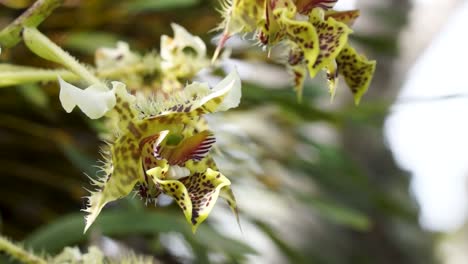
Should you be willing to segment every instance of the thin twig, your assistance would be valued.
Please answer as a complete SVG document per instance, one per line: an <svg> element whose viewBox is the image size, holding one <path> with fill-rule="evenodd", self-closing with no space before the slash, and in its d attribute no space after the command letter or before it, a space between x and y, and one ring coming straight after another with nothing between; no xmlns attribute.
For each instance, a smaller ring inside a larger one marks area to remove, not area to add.
<svg viewBox="0 0 468 264"><path fill-rule="evenodd" d="M26 264L46 264L47 262L43 259L34 255L30 252L26 251L25 249L21 247L16 245L7 239L1 236L0 237L0 252L5 252L6 254L19 261Z"/></svg>

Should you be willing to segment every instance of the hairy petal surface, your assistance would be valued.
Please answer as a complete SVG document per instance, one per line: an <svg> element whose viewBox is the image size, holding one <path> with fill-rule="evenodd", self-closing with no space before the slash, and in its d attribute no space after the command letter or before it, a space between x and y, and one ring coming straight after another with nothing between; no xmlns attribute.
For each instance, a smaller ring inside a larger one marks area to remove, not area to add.
<svg viewBox="0 0 468 264"><path fill-rule="evenodd" d="M96 192L92 192L88 200L88 205L85 210L88 214L85 219L86 221L85 232L89 228L105 205L110 202L128 195L133 189L138 182L145 182L145 175L142 169L141 154L141 146L139 145L139 141L131 137L130 132L129 134L118 138L111 148L112 161L113 169L104 181L100 182L94 182L102 189ZM156 135L151 139L154 141L159 141L168 134L163 132ZM160 171L163 170L159 166Z"/></svg>
<svg viewBox="0 0 468 264"><path fill-rule="evenodd" d="M115 105L107 114L117 133L117 137L111 145L109 150L110 162L107 167L107 177L99 181L93 181L101 190L91 193L88 202L85 231L89 228L105 205L110 202L126 196L137 186L140 196L151 202L156 201L161 192L173 196L184 211L188 220L192 223L196 222L200 223L204 220L212 208L209 203L201 204L195 203L196 197L200 196L199 189L189 187L199 184L190 180L181 180L200 177L205 184L202 189L208 186L212 195L206 199L216 200L219 194L219 190L230 183L224 176L217 180L210 168L216 168L214 161L208 156L208 152L215 141L213 134L206 129L206 122L202 119L203 114L225 111L238 105L241 97L240 79L235 70L211 90L206 84L195 83L186 87L169 100L165 100L163 104L150 104L143 107L138 106L135 97L127 92L124 86L113 82L114 87L112 91L115 97ZM205 178L211 179L205 183ZM189 188L185 187L185 182Z"/></svg>
<svg viewBox="0 0 468 264"><path fill-rule="evenodd" d="M217 29L223 29L223 32L212 60L214 61L219 55L227 40L232 36L239 33L245 33L252 32L256 29L258 22L262 20L262 16L264 13L264 0L223 0L220 12L224 20L218 25Z"/></svg>

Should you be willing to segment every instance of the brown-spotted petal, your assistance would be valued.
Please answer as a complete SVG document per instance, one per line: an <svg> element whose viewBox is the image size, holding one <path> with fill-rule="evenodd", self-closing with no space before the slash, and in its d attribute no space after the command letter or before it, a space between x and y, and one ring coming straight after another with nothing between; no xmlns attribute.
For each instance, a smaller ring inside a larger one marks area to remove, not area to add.
<svg viewBox="0 0 468 264"><path fill-rule="evenodd" d="M347 25L337 21L334 18L330 17L326 20L321 19L323 14L320 10L315 10L311 13L310 20L317 32L319 41L319 52L316 61L309 61L308 66L309 73L312 79L321 70L328 65L333 62L347 42L348 40L348 35L353 32Z"/></svg>
<svg viewBox="0 0 468 264"><path fill-rule="evenodd" d="M334 18L335 20L343 23L349 26L352 26L356 20L360 15L360 11L358 10L337 11L335 11L337 10L329 10L325 12L325 19L327 19L330 17Z"/></svg>
<svg viewBox="0 0 468 264"><path fill-rule="evenodd" d="M308 65L312 66L315 62L319 54L319 40L318 35L315 29L312 24L307 21L298 21L290 17L290 15L285 8L277 10L273 13L280 15L278 22L284 31L287 35L289 40L303 52L304 62Z"/></svg>
<svg viewBox="0 0 468 264"><path fill-rule="evenodd" d="M298 102L302 102L302 96L304 83L306 78L306 69L305 65L301 64L298 64L293 66L289 65L288 67L290 72L293 77L294 89L296 91Z"/></svg>
<svg viewBox="0 0 468 264"><path fill-rule="evenodd" d="M208 168L204 173L195 173L181 180L187 188L192 204L192 212L190 220L190 224L192 225L192 231L195 232L198 227L208 216L215 204L220 193L223 188L230 185L232 183L226 177L219 172Z"/></svg>
<svg viewBox="0 0 468 264"><path fill-rule="evenodd" d="M348 45L344 47L344 48L337 58L337 62L338 66L339 74L343 75L346 83L352 92L355 100L355 104L359 104L361 98L366 91L367 91L370 84L371 83L376 66L376 61L370 61L364 56L357 53L355 49Z"/></svg>
<svg viewBox="0 0 468 264"><path fill-rule="evenodd" d="M338 80L338 70L336 61L333 61L333 62L327 65L327 79L329 92L331 97L331 101L333 101L334 97L335 97L337 84Z"/></svg>
<svg viewBox="0 0 468 264"><path fill-rule="evenodd" d="M90 193L92 194L88 197L88 206L84 211L89 214L84 218L86 219L85 233L97 217L104 206L108 203L128 195L133 189L138 182L145 182L141 159L141 152L139 142L128 134L118 138L111 148L112 163L113 169L102 182L95 181L94 183L102 188L98 191ZM165 134L159 134L155 137L163 136Z"/></svg>

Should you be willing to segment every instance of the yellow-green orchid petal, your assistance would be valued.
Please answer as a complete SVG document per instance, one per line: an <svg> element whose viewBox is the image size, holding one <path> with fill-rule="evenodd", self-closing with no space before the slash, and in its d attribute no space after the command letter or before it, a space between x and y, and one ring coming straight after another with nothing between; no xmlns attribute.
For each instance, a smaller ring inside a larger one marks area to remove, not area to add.
<svg viewBox="0 0 468 264"><path fill-rule="evenodd" d="M138 182L145 182L145 175L142 169L141 152L142 147L137 143L145 145L146 139L139 142L131 139L128 134L116 139L116 142L111 146L112 171L102 183L97 181L93 182L101 188L101 190L96 192L92 192L88 199L88 206L84 211L89 214L85 217L86 222L85 231L89 228L105 205L110 202L128 195L133 189ZM167 131L162 131L151 138L152 142L160 143L167 134ZM158 168L160 173L164 175L164 167L159 164Z"/></svg>
<svg viewBox="0 0 468 264"><path fill-rule="evenodd" d="M83 90L68 83L58 76L60 87L60 93L59 98L64 109L69 113L77 106L91 119L96 119L103 116L116 105L115 89L121 89L118 87L125 87L124 83L116 82L112 82L113 90L110 90L102 84L95 84Z"/></svg>
<svg viewBox="0 0 468 264"><path fill-rule="evenodd" d="M267 0L265 3L265 18L261 20L259 24L260 26L259 30L258 37L261 43L265 45L272 45L276 44L282 40L285 36L284 28L284 24L281 24L282 14L284 13L285 16L290 19L294 19L296 13L296 9L294 4L292 0L283 0L271 1Z"/></svg>
<svg viewBox="0 0 468 264"><path fill-rule="evenodd" d="M218 25L217 29L222 29L223 31L222 35L218 43L218 45L212 60L214 62L219 55L221 50L224 46L226 41L232 36L239 33L244 33L253 32L256 28L264 13L264 0L225 0L221 2L221 8L220 12L224 20Z"/></svg>
<svg viewBox="0 0 468 264"><path fill-rule="evenodd" d="M153 170L150 170L146 173L151 176L153 180L163 193L167 195L172 197L183 211L187 221L190 223L192 218L193 210L193 206L191 198L191 195L185 185L181 181L177 180L163 180L158 178L155 174Z"/></svg>
<svg viewBox="0 0 468 264"><path fill-rule="evenodd" d="M241 227L239 217L238 209L236 200L231 188L230 189L230 185L228 185L221 188L220 197L221 197L226 200L231 210L235 216L236 218L236 220L239 226L239 228Z"/></svg>
<svg viewBox="0 0 468 264"><path fill-rule="evenodd" d="M338 0L296 0L296 5L299 13L302 14L307 15L312 9L316 8L320 8L325 10L332 9Z"/></svg>
<svg viewBox="0 0 468 264"><path fill-rule="evenodd" d="M174 94L172 99L155 106L149 105L145 110L154 121L160 120L160 123L192 122L193 118L204 114L224 111L239 106L241 95L241 81L237 71L233 71L213 88L211 90L208 85L203 83L195 82L187 86L181 91Z"/></svg>
<svg viewBox="0 0 468 264"><path fill-rule="evenodd" d="M192 226L192 231L195 232L198 227L208 216L216 202L222 188L231 184L229 180L223 175L220 173L209 168L203 173L196 172L189 176L178 180L162 180L153 176L153 172L151 169L146 173L152 176L155 183L159 184L163 193L174 198L183 211L187 220Z"/></svg>
<svg viewBox="0 0 468 264"><path fill-rule="evenodd" d="M327 79L329 91L331 97L331 101L333 101L336 93L336 89L338 80L338 70L337 65L335 61L333 61L333 62L327 65Z"/></svg>
<svg viewBox="0 0 468 264"><path fill-rule="evenodd" d="M353 94L356 106L360 101L360 100L363 95L367 90L372 80L376 65L376 61L370 61L364 56L357 53L355 49L348 45L347 44L342 51L336 59L338 66L339 73L344 76L345 81Z"/></svg>
<svg viewBox="0 0 468 264"><path fill-rule="evenodd" d="M296 91L298 103L302 101L302 96L304 83L306 78L307 71L305 65L301 64L297 64L297 65L288 66L289 70L292 74L291 75L293 76L294 90Z"/></svg>
<svg viewBox="0 0 468 264"><path fill-rule="evenodd" d="M161 38L161 48L160 53L162 60L161 67L166 76L181 77L188 78L193 76L204 67L208 66L209 62L206 56L206 47L204 43L200 38L189 33L186 29L179 25L172 23L171 26L174 32L174 38L164 35Z"/></svg>
<svg viewBox="0 0 468 264"><path fill-rule="evenodd" d="M133 127L129 126L132 121L138 117L138 113L135 107L136 102L136 98L132 94L128 93L124 85L116 85L113 90L116 100L115 106L111 110L106 113L106 117L108 117L111 129L112 129L119 133L124 133L128 129Z"/></svg>
<svg viewBox="0 0 468 264"><path fill-rule="evenodd" d="M155 186L154 182L145 172L153 168L154 168L153 174L161 179L165 179L169 173L170 167L166 159L162 159L159 155L159 153L161 146L162 141L166 138L169 133L169 130L164 130L155 135L146 138L140 141L141 155L141 159L144 175L144 181L139 183L137 191L141 198L145 200L146 203L155 203L157 199L161 192L160 189Z"/></svg>
<svg viewBox="0 0 468 264"><path fill-rule="evenodd" d="M211 156L207 156L199 161L191 160L187 161L185 165L188 169L189 167L192 172L197 172L201 173L205 171L206 168L210 168L213 170L219 171L214 160ZM240 223L238 213L237 203L234 194L231 189L229 185L222 187L220 192L220 196L227 201L227 203L233 212L240 227Z"/></svg>
<svg viewBox="0 0 468 264"><path fill-rule="evenodd" d="M331 63L333 63L336 57L347 42L348 40L348 35L353 32L347 25L337 21L330 16L327 20L323 20L323 12L319 9L314 9L311 14L310 20L317 32L319 41L319 53L315 61L309 61L308 63L309 74L312 79L318 72Z"/></svg>
<svg viewBox="0 0 468 264"><path fill-rule="evenodd" d="M209 168L217 168L211 158L207 157L208 152L214 142L214 138L211 132L202 129L206 127L206 123L202 118L202 114L224 111L237 106L241 96L240 78L234 71L211 90L206 84L195 83L175 94L173 98L162 103L153 102L146 105L139 105L134 96L126 92L124 86L116 87L112 90L116 96L115 105L107 115L115 125L118 135L110 147L110 162L107 172L107 178L93 182L102 189L96 192L92 192L88 202L85 232L89 228L106 203L113 201L127 195L137 186L140 196L151 202L155 201L161 192L170 192L169 184L174 187L173 183L183 176L209 173ZM204 210L202 215L210 213ZM176 138L175 144L170 141ZM194 215L190 215L190 222ZM198 217L193 218L198 221Z"/></svg>
<svg viewBox="0 0 468 264"><path fill-rule="evenodd" d="M325 19L327 19L330 17L334 18L335 20L343 23L349 26L352 26L357 18L360 16L360 11L358 10L337 11L334 10L329 10L325 12Z"/></svg>
<svg viewBox="0 0 468 264"><path fill-rule="evenodd" d="M319 42L318 35L315 29L312 24L307 21L300 21L294 20L285 8L273 11L275 14L280 15L278 22L288 36L290 41L294 43L302 50L305 63L308 65L309 70L313 70L313 66L319 54Z"/></svg>

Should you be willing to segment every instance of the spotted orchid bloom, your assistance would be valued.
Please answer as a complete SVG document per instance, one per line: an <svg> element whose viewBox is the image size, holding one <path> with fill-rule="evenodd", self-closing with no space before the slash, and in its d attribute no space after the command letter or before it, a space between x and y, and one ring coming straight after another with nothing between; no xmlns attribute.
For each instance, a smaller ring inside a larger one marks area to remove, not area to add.
<svg viewBox="0 0 468 264"><path fill-rule="evenodd" d="M370 61L365 57L357 53L348 43L348 37L352 32L350 27L359 15L359 11L355 10L339 12L332 9L338 0L265 0L237 1L233 0L224 10L225 21L220 26L226 26L217 49L222 47L227 38L237 33L255 32L259 42L266 47L270 47L279 43L285 43L289 48L289 53L286 65L292 74L294 82L294 87L298 95L298 99L301 99L303 86L308 72L309 76L313 78L324 69L327 73L329 91L333 99L336 88L338 75L342 74L354 97L356 105L370 85L375 68L375 61ZM247 21L247 26L243 27L238 25ZM234 23L237 27L229 26ZM253 25L257 26L252 31Z"/></svg>
<svg viewBox="0 0 468 264"><path fill-rule="evenodd" d="M88 116L94 118L105 116L109 118L115 126L116 138L109 144L108 159L103 169L106 175L100 180L92 180L99 189L88 196L88 202L85 231L90 227L106 204L126 196L135 189L146 201L155 202L161 193L171 196L182 210L193 231L206 219L219 196L223 197L237 216L236 202L230 187L230 181L217 168L209 152L215 142L215 138L203 118L204 114L227 110L238 106L241 97L240 80L236 72L233 72L211 90L207 84L195 82L161 102L152 99L141 101L127 92L123 83L113 82L113 90L104 87L82 90L61 80L61 103L69 113L76 105ZM80 103L85 99L90 103Z"/></svg>

